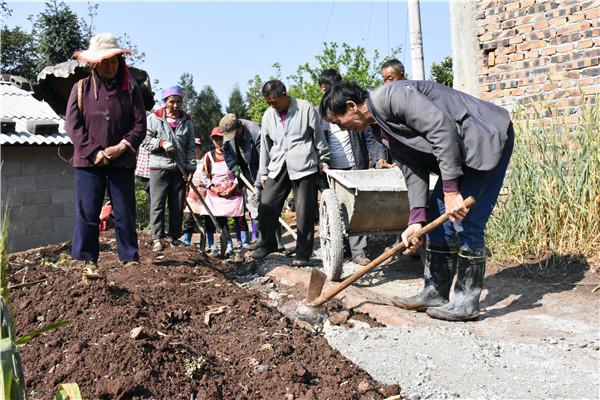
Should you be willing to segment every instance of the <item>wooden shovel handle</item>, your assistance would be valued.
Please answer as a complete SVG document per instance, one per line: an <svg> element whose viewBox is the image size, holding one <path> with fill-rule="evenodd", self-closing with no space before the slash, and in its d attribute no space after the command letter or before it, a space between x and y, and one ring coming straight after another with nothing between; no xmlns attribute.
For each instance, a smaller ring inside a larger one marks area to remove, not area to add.
<svg viewBox="0 0 600 400"><path fill-rule="evenodd" d="M287 230L294 239L294 240L298 239L296 234L288 224L282 219L284 218L279 217L279 221L282 226ZM256 188L249 182L242 172L239 176L239 177L250 191L255 194L256 194Z"/></svg>
<svg viewBox="0 0 600 400"><path fill-rule="evenodd" d="M319 306L328 301L334 297L368 272L398 252L406 249L404 244L402 241L389 249L365 266L360 269L330 290L316 299L310 305L315 306ZM442 225L448 218L448 214L443 214L431 222L420 229L416 236L419 238ZM475 199L470 195L464 202L465 207L470 208L475 203Z"/></svg>

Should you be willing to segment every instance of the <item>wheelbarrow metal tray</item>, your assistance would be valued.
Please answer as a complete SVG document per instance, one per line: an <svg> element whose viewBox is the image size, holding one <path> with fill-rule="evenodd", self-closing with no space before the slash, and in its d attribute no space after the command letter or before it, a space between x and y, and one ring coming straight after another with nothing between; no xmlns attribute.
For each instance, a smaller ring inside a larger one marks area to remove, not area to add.
<svg viewBox="0 0 600 400"><path fill-rule="evenodd" d="M327 170L329 185L335 192L341 207L342 217L345 223L346 233L350 235L400 232L407 226L409 211L408 193L403 175L399 169L344 170ZM436 179L430 181L430 190L432 189Z"/></svg>

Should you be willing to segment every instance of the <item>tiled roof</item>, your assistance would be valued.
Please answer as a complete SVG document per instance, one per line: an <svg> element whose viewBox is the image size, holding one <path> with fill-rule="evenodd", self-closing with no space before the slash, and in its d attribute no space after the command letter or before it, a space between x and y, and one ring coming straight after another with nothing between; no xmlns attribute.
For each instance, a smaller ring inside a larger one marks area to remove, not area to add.
<svg viewBox="0 0 600 400"><path fill-rule="evenodd" d="M31 93L21 89L7 82L0 82L0 115L3 120L11 120L15 122L15 133L0 132L0 145L26 144L29 145L47 145L70 144L70 140L64 130L64 120L57 115L47 103L36 100ZM46 135L38 134L33 134L27 130L26 123L31 120L43 120L55 122L59 125L58 129L58 133Z"/></svg>

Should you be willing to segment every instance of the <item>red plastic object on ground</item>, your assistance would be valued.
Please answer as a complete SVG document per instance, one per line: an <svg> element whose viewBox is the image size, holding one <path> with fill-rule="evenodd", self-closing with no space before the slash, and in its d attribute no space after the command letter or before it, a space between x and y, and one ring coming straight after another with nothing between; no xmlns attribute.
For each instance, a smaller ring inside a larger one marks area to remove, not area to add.
<svg viewBox="0 0 600 400"><path fill-rule="evenodd" d="M112 212L112 206L109 200L102 208L101 210L100 217L100 221L99 228L101 232L107 230L108 226L108 221L110 216Z"/></svg>

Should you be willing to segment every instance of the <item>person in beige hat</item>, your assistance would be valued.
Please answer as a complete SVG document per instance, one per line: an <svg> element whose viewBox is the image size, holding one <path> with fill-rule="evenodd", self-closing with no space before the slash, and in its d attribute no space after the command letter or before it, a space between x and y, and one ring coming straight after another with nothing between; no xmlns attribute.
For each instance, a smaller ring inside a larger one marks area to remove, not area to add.
<svg viewBox="0 0 600 400"><path fill-rule="evenodd" d="M82 262L92 269L96 265L99 253L99 217L105 192L108 191L115 216L116 225L115 230L120 260L127 265L137 264L139 259L135 217L136 212L134 174L137 151L146 134L146 117L141 90L130 75L122 54L132 54L129 50L120 48L114 35L109 33L101 33L91 39L89 49L74 53L77 58L90 64L93 70L90 76L79 81L72 88L67 105L65 124L65 129L73 144L74 152L71 162L75 170L75 226L72 247L72 258Z"/></svg>

